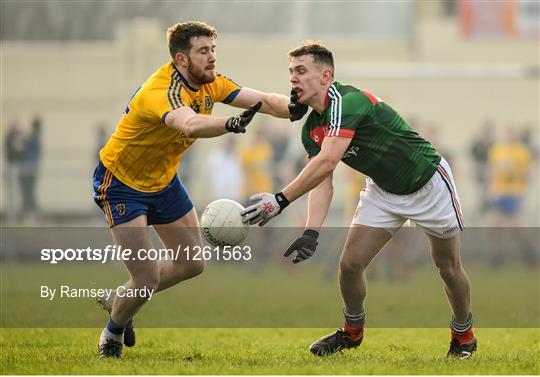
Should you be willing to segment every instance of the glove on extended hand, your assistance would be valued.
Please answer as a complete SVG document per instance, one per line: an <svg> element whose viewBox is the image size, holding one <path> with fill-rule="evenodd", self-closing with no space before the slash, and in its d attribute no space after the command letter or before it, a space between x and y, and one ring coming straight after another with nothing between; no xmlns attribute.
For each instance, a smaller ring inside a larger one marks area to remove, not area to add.
<svg viewBox="0 0 540 377"><path fill-rule="evenodd" d="M285 252L283 256L287 257L296 251L297 253L294 258L293 261L295 264L305 260L311 257L315 253L318 242L319 232L312 229L306 229L301 237L297 238L289 247Z"/></svg>
<svg viewBox="0 0 540 377"><path fill-rule="evenodd" d="M308 106L304 104L300 104L297 102L298 98L298 95L294 89L292 89L291 92L290 99L290 103L288 106L289 111L290 115L289 118L291 122L301 119L307 112L308 110Z"/></svg>
<svg viewBox="0 0 540 377"><path fill-rule="evenodd" d="M239 115L232 117L228 119L225 125L226 130L230 132L237 133L245 133L246 127L250 122L256 113L262 106L262 102L258 102L251 106Z"/></svg>

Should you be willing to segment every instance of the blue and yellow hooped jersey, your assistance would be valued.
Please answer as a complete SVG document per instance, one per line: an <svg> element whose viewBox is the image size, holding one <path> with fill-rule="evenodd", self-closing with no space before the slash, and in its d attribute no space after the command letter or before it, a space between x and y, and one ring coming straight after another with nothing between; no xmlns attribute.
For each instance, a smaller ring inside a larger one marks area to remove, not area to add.
<svg viewBox="0 0 540 377"><path fill-rule="evenodd" d="M182 132L168 127L163 121L169 112L182 106L189 106L196 112L202 114L211 114L214 102L231 103L242 88L231 80L218 74L215 81L204 85L198 91L191 87L187 81L171 62L158 69L132 96L114 133L100 152L100 158L104 165L120 181L133 189L144 192L155 192L164 189L174 176L181 157L185 150L194 143L196 139L186 137Z"/></svg>

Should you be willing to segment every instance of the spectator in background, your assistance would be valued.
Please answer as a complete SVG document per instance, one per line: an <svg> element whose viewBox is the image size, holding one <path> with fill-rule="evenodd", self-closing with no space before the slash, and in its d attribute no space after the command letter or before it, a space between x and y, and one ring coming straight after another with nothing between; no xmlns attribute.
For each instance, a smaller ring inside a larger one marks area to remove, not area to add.
<svg viewBox="0 0 540 377"><path fill-rule="evenodd" d="M268 135L270 136L269 141L271 145L272 151L272 165L271 170L273 173L273 186L280 187L288 181L282 181L282 175L280 171L284 158L288 148L289 142L288 133L284 132L283 133L284 129L280 129L281 132L274 132Z"/></svg>
<svg viewBox="0 0 540 377"><path fill-rule="evenodd" d="M505 140L494 144L489 150L488 158L489 164L489 182L490 206L495 216L494 226L502 225L520 226L519 213L520 215L522 201L527 188L530 173L530 169L532 157L530 152L526 145L521 142L512 128L505 129Z"/></svg>
<svg viewBox="0 0 540 377"><path fill-rule="evenodd" d="M537 160L539 156L538 145L534 142L533 137L533 127L531 126L526 125L523 129L519 138L522 143L527 147L531 154L531 157L535 160ZM535 139L538 140L538 138Z"/></svg>
<svg viewBox="0 0 540 377"><path fill-rule="evenodd" d="M484 123L477 136L473 140L471 145L470 152L473 161L476 181L478 190L478 196L480 205L479 212L480 215L485 215L489 205L487 196L485 194L488 190L488 153L494 142L493 136L495 131L493 121L488 119Z"/></svg>
<svg viewBox="0 0 540 377"><path fill-rule="evenodd" d="M186 153L182 154L182 158L180 164L177 168L177 173L183 184L187 187L191 186L193 183L195 174L192 174L198 170L199 162L195 160L193 156L197 156L197 145L195 142L194 145L190 147L192 153Z"/></svg>
<svg viewBox="0 0 540 377"><path fill-rule="evenodd" d="M97 163L99 160L99 154L101 150L107 141L108 139L107 126L103 123L101 123L97 125L96 130L96 146L94 152L94 158Z"/></svg>
<svg viewBox="0 0 540 377"><path fill-rule="evenodd" d="M110 134L107 129L105 122L99 122L95 128L95 145L92 151L92 162L97 164L100 160L99 158L99 154L102 149L106 143ZM97 219L102 220L102 212L96 209L95 209L94 213Z"/></svg>
<svg viewBox="0 0 540 377"><path fill-rule="evenodd" d="M22 153L22 166L19 177L22 190L22 217L30 221L34 221L38 211L38 207L36 197L36 188L38 176L39 165L42 155L42 142L41 137L42 121L39 115L33 119L30 132L26 138Z"/></svg>
<svg viewBox="0 0 540 377"><path fill-rule="evenodd" d="M212 173L208 175L209 181L207 188L212 191L208 193L211 197L211 201L224 198L239 201L243 200L241 195L244 183L244 174L242 169L242 165L236 151L236 141L232 138L227 138L224 144L212 151L207 160L208 166L205 170Z"/></svg>
<svg viewBox="0 0 540 377"><path fill-rule="evenodd" d="M422 129L422 133L423 137L433 145L445 158L454 173L454 177L458 176L457 172L454 156L452 152L444 142L445 138L440 136L440 130L443 128L435 123L430 123L429 125Z"/></svg>
<svg viewBox="0 0 540 377"><path fill-rule="evenodd" d="M280 182L283 184L292 180L297 176L308 163L308 159L304 153L301 141L291 137L289 138L287 147L282 158L282 162L280 167L275 169L280 178ZM293 227L303 227L306 219L307 203L307 198L298 198L298 204L290 208L290 210L284 215L289 221L289 225Z"/></svg>
<svg viewBox="0 0 540 377"><path fill-rule="evenodd" d="M24 144L24 135L18 122L14 121L10 125L5 138L6 177L6 194L3 201L6 209L5 217L6 223L12 223L17 220L20 220L21 212L18 204L21 199L20 194L21 190L20 183L21 164L23 160Z"/></svg>
<svg viewBox="0 0 540 377"><path fill-rule="evenodd" d="M258 127L255 130L255 135L254 140L243 147L240 152L240 156L245 176L244 195L245 196L254 192L264 192L273 191L272 176L271 166L273 155L272 147L268 140L266 132L264 128Z"/></svg>
<svg viewBox="0 0 540 377"><path fill-rule="evenodd" d="M505 258L504 249L514 250L518 248L527 264L533 262L536 258L531 252L534 248L527 235L519 228L523 226L523 202L527 189L531 171L532 155L528 147L520 139L514 130L509 127L505 130L505 140L495 143L489 150L488 158L489 166L489 186L490 222L492 227L505 227L507 230L494 229L492 238L495 242L494 253L491 260L491 265L496 267L503 263Z"/></svg>
<svg viewBox="0 0 540 377"><path fill-rule="evenodd" d="M240 157L245 178L244 183L244 197L263 188L273 190L273 178L272 169L273 153L272 146L269 141L268 133L263 125L257 125L257 128L253 128L255 134L254 139L242 148L240 152ZM252 238L250 244L253 249L257 251L250 264L252 272L256 274L260 273L266 266L272 257L272 249L267 247L274 240L277 235L274 229L269 229L263 232L258 231L256 237ZM243 202L244 206L251 204Z"/></svg>
<svg viewBox="0 0 540 377"><path fill-rule="evenodd" d="M294 138L289 138L284 154L282 158L282 165L279 167L280 181L284 182L288 182L298 175L306 165L308 163L308 159L302 149L301 141L300 142ZM305 222L302 220L302 224Z"/></svg>

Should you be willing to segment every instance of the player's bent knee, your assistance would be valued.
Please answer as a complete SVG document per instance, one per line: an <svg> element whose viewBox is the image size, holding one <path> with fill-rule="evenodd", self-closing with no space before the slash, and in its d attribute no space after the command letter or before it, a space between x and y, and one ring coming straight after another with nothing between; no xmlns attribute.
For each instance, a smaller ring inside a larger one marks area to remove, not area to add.
<svg viewBox="0 0 540 377"><path fill-rule="evenodd" d="M138 283L134 283L131 287L125 289L121 293L117 291L117 296L119 293L121 297L127 297L130 301L141 305L145 303L152 298L152 295L157 292L158 288L159 282L154 280L149 280L147 281L139 281Z"/></svg>
<svg viewBox="0 0 540 377"><path fill-rule="evenodd" d="M202 261L192 261L188 264L185 267L185 272L188 278L192 278L202 274L205 268L205 261L201 260Z"/></svg>
<svg viewBox="0 0 540 377"><path fill-rule="evenodd" d="M457 280L462 271L460 266L455 266L451 265L453 266L446 266L438 267L438 272L442 279L446 282L451 282Z"/></svg>
<svg viewBox="0 0 540 377"><path fill-rule="evenodd" d="M361 260L349 258L342 258L340 261L340 265L339 265L341 273L348 275L357 275L363 273L363 272L367 266Z"/></svg>
<svg viewBox="0 0 540 377"><path fill-rule="evenodd" d="M139 290L156 291L159 285L159 276L152 276L150 277L139 278L135 280L134 281L134 288Z"/></svg>

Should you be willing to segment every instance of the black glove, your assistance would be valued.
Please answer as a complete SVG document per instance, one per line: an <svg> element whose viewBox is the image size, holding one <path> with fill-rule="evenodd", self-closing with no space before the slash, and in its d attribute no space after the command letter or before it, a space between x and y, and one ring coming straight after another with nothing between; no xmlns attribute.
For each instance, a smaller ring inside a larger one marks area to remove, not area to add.
<svg viewBox="0 0 540 377"><path fill-rule="evenodd" d="M318 242L319 232L312 229L306 229L301 237L297 238L289 247L284 254L285 257L287 257L296 250L297 253L293 260L295 264L305 260L311 257L315 253Z"/></svg>
<svg viewBox="0 0 540 377"><path fill-rule="evenodd" d="M304 104L300 104L297 102L298 98L297 92L293 89L291 91L290 100L290 104L288 105L288 109L290 114L289 118L291 122L301 119L307 112L308 110L308 106Z"/></svg>
<svg viewBox="0 0 540 377"><path fill-rule="evenodd" d="M228 119L225 125L226 130L230 132L237 133L245 133L246 129L245 129L252 119L257 111L261 108L263 102L258 102L251 106L246 110L239 115Z"/></svg>

